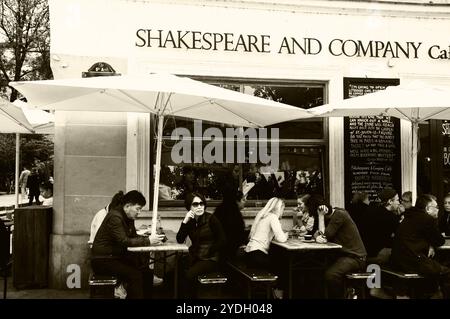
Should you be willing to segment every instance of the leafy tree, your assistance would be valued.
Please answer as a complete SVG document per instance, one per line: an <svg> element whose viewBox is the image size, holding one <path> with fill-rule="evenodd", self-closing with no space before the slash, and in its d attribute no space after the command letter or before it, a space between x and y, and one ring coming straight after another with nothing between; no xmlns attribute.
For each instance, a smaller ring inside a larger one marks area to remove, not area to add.
<svg viewBox="0 0 450 319"><path fill-rule="evenodd" d="M43 178L47 180L51 176L53 176L53 164L54 144L51 136L33 134L29 134L25 135L21 135L21 145L20 164L19 166L21 170L25 166L29 169L33 167L36 161L44 163L45 169ZM15 134L0 134L0 191L9 191L12 183L14 183L15 159Z"/></svg>
<svg viewBox="0 0 450 319"><path fill-rule="evenodd" d="M15 89L9 90L7 84L11 81L47 79L52 79L52 72L50 66L50 49L49 10L47 0L1 0L0 9L0 91L5 98L11 92L8 100L13 101L17 99L18 93Z"/></svg>
<svg viewBox="0 0 450 319"><path fill-rule="evenodd" d="M17 98L19 92L7 86L10 81L48 79L54 78L50 67L50 43L49 10L47 0L0 0L0 96L14 102ZM25 165L32 166L35 159L45 163L48 171L53 172L53 142L45 136L39 135L23 135L21 141L21 167ZM14 179L15 157L15 134L0 134L0 190L9 190L11 183Z"/></svg>

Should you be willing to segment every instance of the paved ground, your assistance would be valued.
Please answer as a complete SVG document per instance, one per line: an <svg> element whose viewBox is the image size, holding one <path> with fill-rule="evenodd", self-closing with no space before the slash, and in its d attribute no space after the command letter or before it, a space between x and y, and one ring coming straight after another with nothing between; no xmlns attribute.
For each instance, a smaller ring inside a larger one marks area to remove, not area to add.
<svg viewBox="0 0 450 319"><path fill-rule="evenodd" d="M10 206L15 204L15 194L8 194L0 193L0 207L5 207ZM19 203L26 203L28 202L28 198L22 198L20 194L19 195ZM42 197L39 199L42 200Z"/></svg>
<svg viewBox="0 0 450 319"><path fill-rule="evenodd" d="M13 287L12 282L12 275L8 279L7 299L89 299L89 291L80 289L63 290L51 289L30 289L18 290ZM4 282L2 277L0 280L0 295L3 299L3 286Z"/></svg>

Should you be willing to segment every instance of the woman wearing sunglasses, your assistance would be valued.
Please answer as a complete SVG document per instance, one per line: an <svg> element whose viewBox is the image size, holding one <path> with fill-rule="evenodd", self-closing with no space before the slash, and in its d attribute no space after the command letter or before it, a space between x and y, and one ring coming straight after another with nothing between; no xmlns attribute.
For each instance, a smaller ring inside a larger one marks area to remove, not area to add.
<svg viewBox="0 0 450 319"><path fill-rule="evenodd" d="M185 206L188 211L181 225L176 237L178 243L184 243L188 235L192 244L189 249L189 258L187 262L187 269L185 275L190 287L194 287L198 276L199 275L217 271L219 268L219 253L225 244L225 235L219 220L213 215L206 211L206 200L202 194L196 192L186 195ZM186 294L190 294L194 291L187 291Z"/></svg>

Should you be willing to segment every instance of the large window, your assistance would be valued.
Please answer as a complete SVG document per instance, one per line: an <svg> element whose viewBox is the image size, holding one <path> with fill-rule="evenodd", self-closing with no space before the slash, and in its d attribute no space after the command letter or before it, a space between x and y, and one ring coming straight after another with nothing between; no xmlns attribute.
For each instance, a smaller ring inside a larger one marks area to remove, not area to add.
<svg viewBox="0 0 450 319"><path fill-rule="evenodd" d="M159 197L161 205L181 205L181 201L188 192L200 191L210 200L220 200L225 189L238 189L245 192L250 205L262 205L264 200L276 195L289 199L295 199L298 193L325 193L324 171L326 158L326 121L320 118L297 120L276 124L267 128L268 137L253 139L244 135L244 139L228 136L226 129L231 127L219 123L201 122L201 130L198 129L199 122L190 119L175 117L165 118L163 134L162 162ZM323 104L325 95L325 85L321 83L313 83L274 81L254 81L234 79L230 80L205 78L199 80L230 89L306 109ZM223 145L223 152L230 152L230 146L234 150L235 161L226 163L209 163L193 161L200 144L203 150L214 141L203 137L203 132L210 127L220 128L224 138L213 140ZM182 140L190 145L192 163L175 163L171 150L181 141L171 139L172 132L178 128L187 128L191 134L189 138ZM258 158L252 157L260 145L259 143L266 143L269 156L278 159L277 169L272 169ZM152 154L156 153L156 136L152 131ZM278 128L278 138L270 134L272 128ZM244 152L244 161L236 159L239 151ZM152 167L156 159L152 158ZM153 119L152 127L156 127Z"/></svg>

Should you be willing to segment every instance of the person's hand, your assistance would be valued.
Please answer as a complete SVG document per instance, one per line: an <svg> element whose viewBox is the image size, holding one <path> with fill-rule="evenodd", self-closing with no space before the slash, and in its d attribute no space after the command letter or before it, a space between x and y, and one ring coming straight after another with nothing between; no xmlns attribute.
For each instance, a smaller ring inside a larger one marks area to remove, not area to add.
<svg viewBox="0 0 450 319"><path fill-rule="evenodd" d="M183 221L184 224L185 222L185 224L189 222L190 219L194 219L195 217L195 215L193 211L191 209L186 215Z"/></svg>
<svg viewBox="0 0 450 319"><path fill-rule="evenodd" d="M319 216L325 216L328 212L328 207L325 205L320 205L318 208L317 212Z"/></svg>
<svg viewBox="0 0 450 319"><path fill-rule="evenodd" d="M315 239L317 243L327 243L327 240L325 236L324 235L320 235L315 238Z"/></svg>
<svg viewBox="0 0 450 319"><path fill-rule="evenodd" d="M163 240L165 236L164 234L158 235L160 234L153 234L149 236L150 244L151 245L155 245L162 244Z"/></svg>
<svg viewBox="0 0 450 319"><path fill-rule="evenodd" d="M431 246L429 247L428 256L429 258L433 258L435 255L435 251L433 247Z"/></svg>

